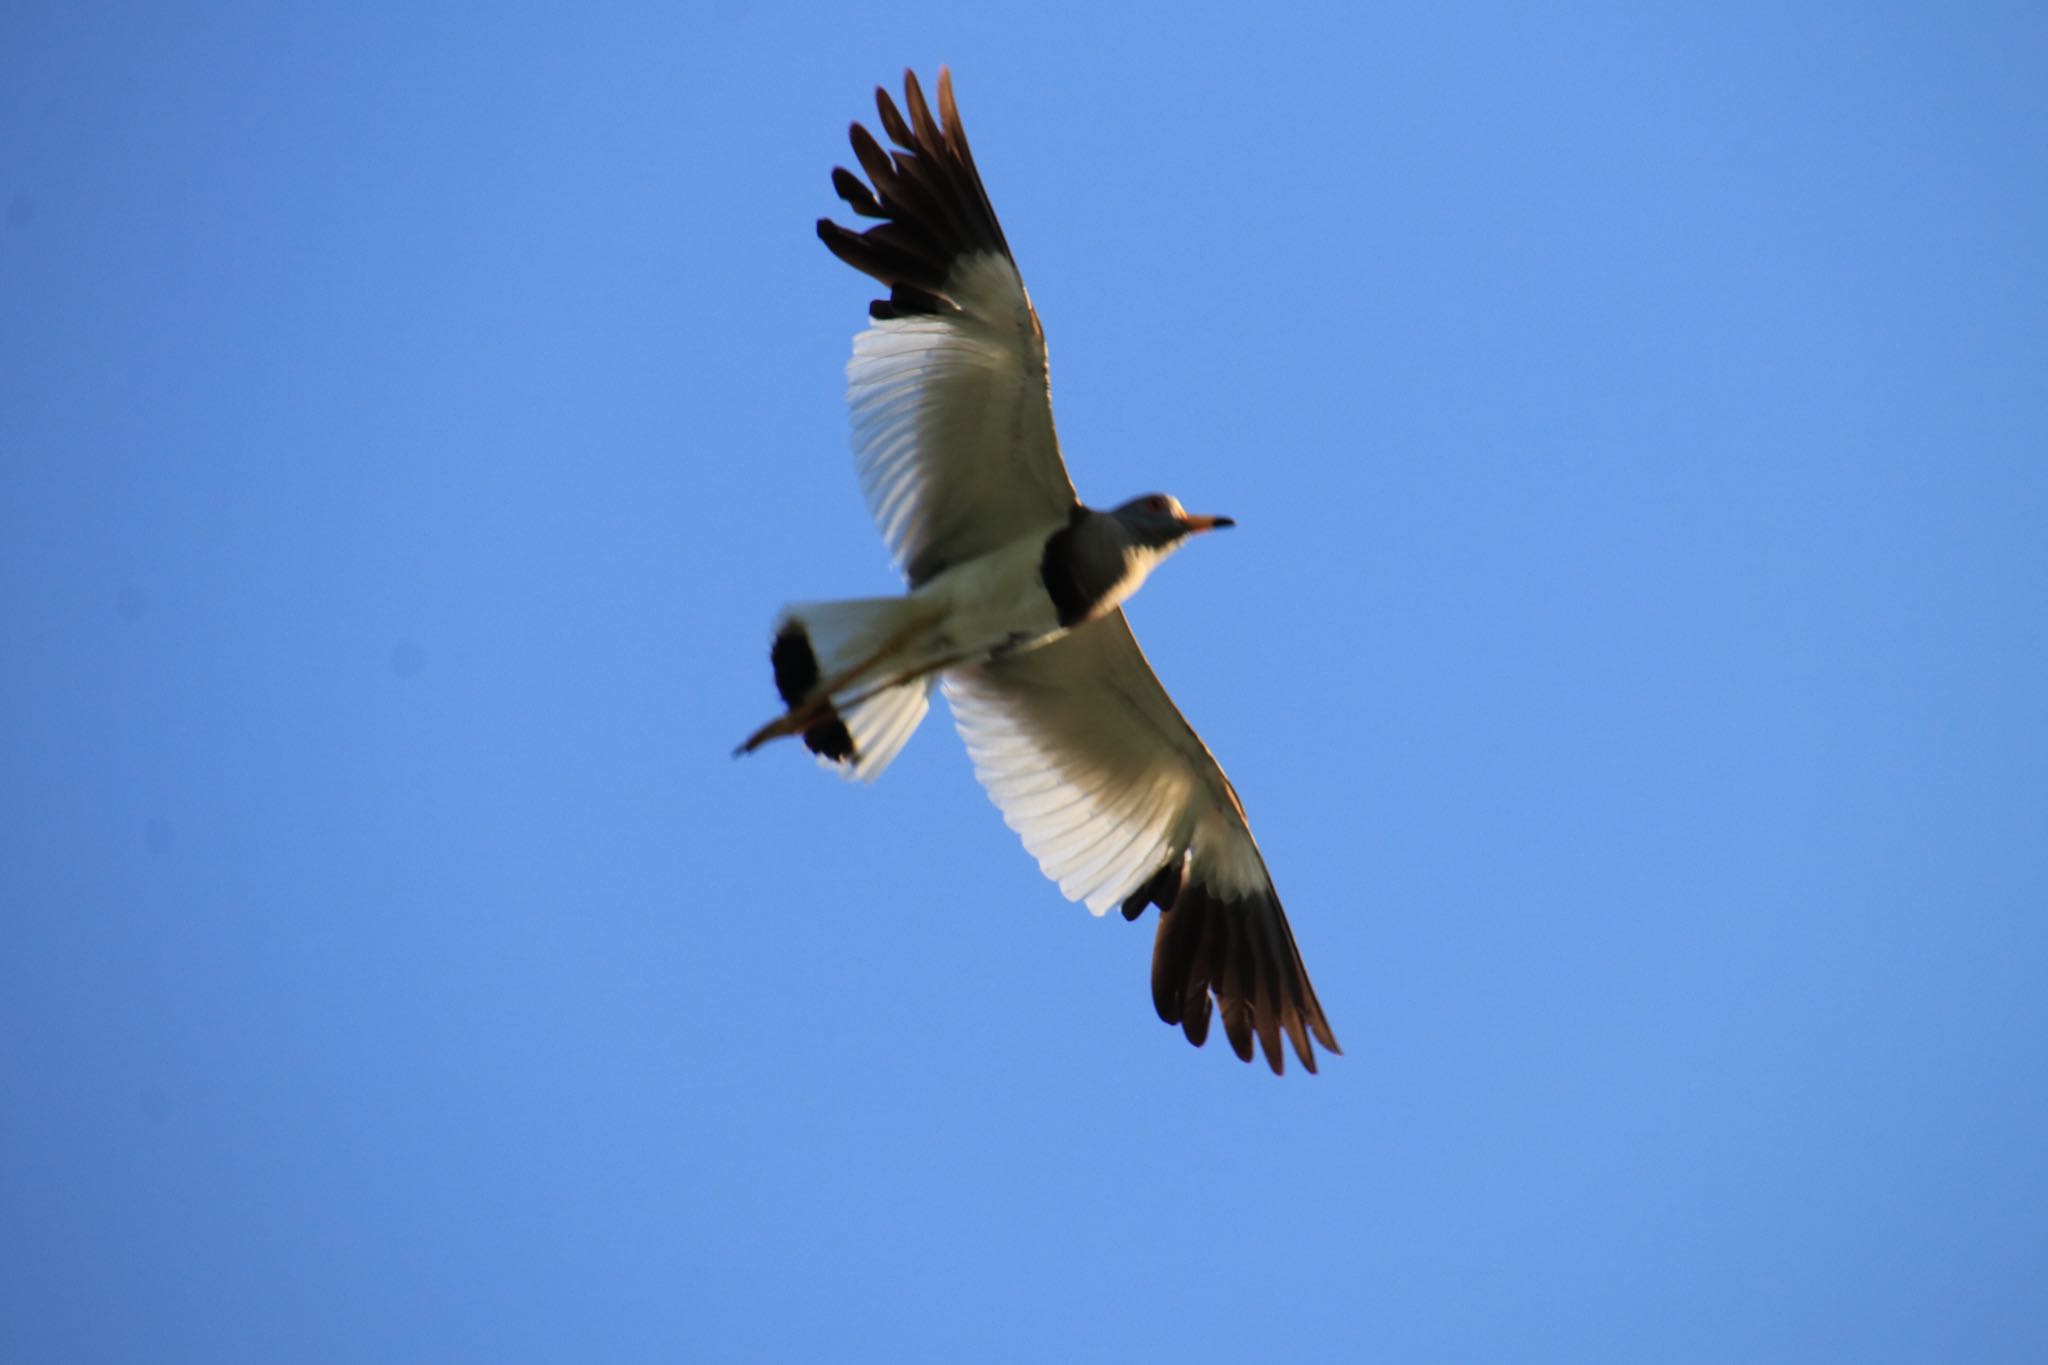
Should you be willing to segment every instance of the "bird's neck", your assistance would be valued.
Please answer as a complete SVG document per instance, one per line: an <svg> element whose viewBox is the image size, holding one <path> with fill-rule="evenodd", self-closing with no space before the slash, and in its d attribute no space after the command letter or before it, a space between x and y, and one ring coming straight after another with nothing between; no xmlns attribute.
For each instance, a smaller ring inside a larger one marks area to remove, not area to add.
<svg viewBox="0 0 2048 1365"><path fill-rule="evenodd" d="M1054 532L1046 541L1039 573L1063 627L1071 628L1112 612L1133 594L1170 550L1136 544L1125 526L1114 517L1078 506L1066 526Z"/></svg>

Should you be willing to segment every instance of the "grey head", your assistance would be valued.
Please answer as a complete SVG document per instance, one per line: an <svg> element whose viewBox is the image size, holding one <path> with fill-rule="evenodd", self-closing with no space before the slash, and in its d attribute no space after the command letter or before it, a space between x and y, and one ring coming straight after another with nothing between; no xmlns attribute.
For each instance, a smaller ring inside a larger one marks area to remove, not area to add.
<svg viewBox="0 0 2048 1365"><path fill-rule="evenodd" d="M1107 512L1078 507L1072 520L1046 542L1040 573L1063 626L1071 627L1107 614L1136 592L1155 567L1194 534L1234 525L1229 517L1189 515L1171 495L1156 493L1136 497Z"/></svg>
<svg viewBox="0 0 2048 1365"><path fill-rule="evenodd" d="M1152 493L1133 498L1107 513L1123 526L1132 544L1163 552L1176 548L1189 536L1205 531L1233 526L1234 522L1230 517L1189 515L1173 496L1161 493Z"/></svg>

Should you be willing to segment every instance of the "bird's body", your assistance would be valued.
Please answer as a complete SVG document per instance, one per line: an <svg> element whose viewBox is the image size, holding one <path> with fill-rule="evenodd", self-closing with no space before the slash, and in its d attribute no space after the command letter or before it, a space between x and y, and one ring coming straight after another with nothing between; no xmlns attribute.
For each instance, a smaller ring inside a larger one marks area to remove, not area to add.
<svg viewBox="0 0 2048 1365"><path fill-rule="evenodd" d="M1188 515L1172 497L1150 493L1104 511L1082 505L1066 473L1052 425L1043 335L968 150L944 71L934 120L914 76L906 76L908 119L878 90L882 126L902 150L890 154L856 123L852 146L874 189L843 168L833 182L857 214L885 221L861 234L822 220L818 233L837 256L889 286L847 367L859 474L877 524L909 582L904 596L794 604L778 619L770 661L786 710L743 742L742 752L789 734L850 776L877 777L924 718L932 683L942 679L980 780L1048 877L1098 914L1120 904L1127 919L1159 906L1152 986L1156 1011L1199 1045L1217 1005L1234 1050L1249 1061L1255 1037L1277 1073L1283 1035L1309 1070L1316 1069L1310 1037L1337 1051L1234 790L1146 665L1120 608L1158 565L1192 535L1231 524L1228 518Z"/></svg>
<svg viewBox="0 0 2048 1365"><path fill-rule="evenodd" d="M1039 574L1046 544L1061 527L1057 524L1037 528L985 554L947 568L909 593L911 599L929 602L942 612L937 648L941 653L956 648L963 660L981 661L1009 650L1052 642L1065 628Z"/></svg>
<svg viewBox="0 0 2048 1365"><path fill-rule="evenodd" d="M785 609L777 629L777 684L790 711L761 727L739 747L745 753L772 739L799 732L826 761L848 763L851 774L877 777L917 723L877 733L895 743L859 743L854 732L835 729L828 715L861 710L921 718L930 681L950 668L989 662L1048 644L1120 607L1187 535L1232 524L1228 518L1190 517L1167 495L1153 493L1107 513L1076 504L1064 519L1035 526L981 555L944 567L901 597L799 604Z"/></svg>

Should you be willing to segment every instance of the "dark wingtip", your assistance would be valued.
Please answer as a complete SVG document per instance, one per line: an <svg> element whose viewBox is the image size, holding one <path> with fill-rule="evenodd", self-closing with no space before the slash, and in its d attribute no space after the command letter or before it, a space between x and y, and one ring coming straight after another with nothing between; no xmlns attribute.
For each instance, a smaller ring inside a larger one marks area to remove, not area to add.
<svg viewBox="0 0 2048 1365"><path fill-rule="evenodd" d="M1253 1059L1254 1037L1249 1007L1240 1000L1225 1001L1222 1012L1225 1035L1233 1051L1241 1061L1249 1062Z"/></svg>
<svg viewBox="0 0 2048 1365"><path fill-rule="evenodd" d="M1275 1075L1284 1075L1289 1045L1308 1073L1319 1072L1311 1038L1322 1041L1333 1054L1341 1055L1304 968L1279 902L1270 890L1228 899L1185 871L1186 854L1175 856L1125 901L1122 909L1129 919L1153 903L1161 908L1152 962L1152 992L1157 1013L1165 1023L1179 1025L1191 1044L1201 1046L1207 1038L1212 1009L1222 1016L1223 1030L1234 1055L1248 1063L1261 1053Z"/></svg>
<svg viewBox="0 0 2048 1365"><path fill-rule="evenodd" d="M1196 1008L1185 1010L1180 1023L1184 1035L1192 1046L1201 1047L1206 1041L1212 1017L1212 1003L1205 993Z"/></svg>
<svg viewBox="0 0 2048 1365"><path fill-rule="evenodd" d="M875 90L880 129L902 149L891 153L858 121L849 124L848 137L866 184L852 171L835 167L832 179L835 190L859 216L884 220L863 233L841 228L835 235L820 227L820 236L842 261L890 287L889 311L870 314L879 319L954 310L942 288L960 257L991 251L1008 257L1009 251L967 147L952 100L950 76L941 71L939 119L934 119L914 72L906 71L904 87L908 118L884 86Z"/></svg>
<svg viewBox="0 0 2048 1365"><path fill-rule="evenodd" d="M886 218L886 212L867 185L845 167L834 167L830 178L835 190L854 213L867 218Z"/></svg>

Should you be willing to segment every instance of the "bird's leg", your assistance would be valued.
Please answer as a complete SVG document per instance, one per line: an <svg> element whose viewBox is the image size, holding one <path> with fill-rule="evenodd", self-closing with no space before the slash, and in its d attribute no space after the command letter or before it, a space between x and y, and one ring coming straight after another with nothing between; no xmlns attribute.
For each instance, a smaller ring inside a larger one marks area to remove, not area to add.
<svg viewBox="0 0 2048 1365"><path fill-rule="evenodd" d="M735 757L752 751L773 739L800 732L808 722L798 722L795 710L775 718L755 731L734 750Z"/></svg>

